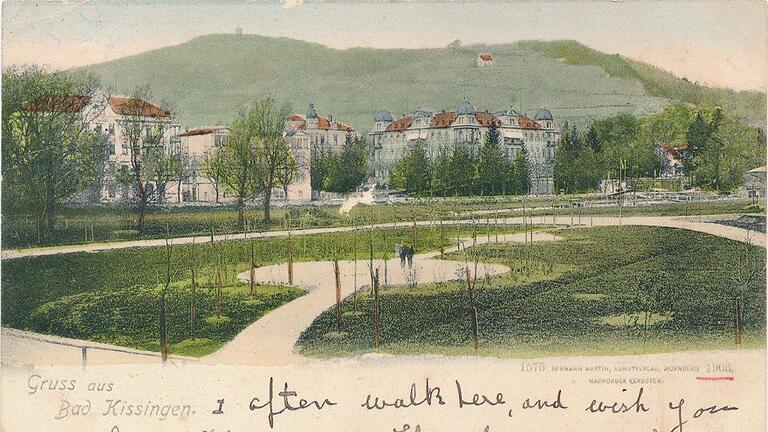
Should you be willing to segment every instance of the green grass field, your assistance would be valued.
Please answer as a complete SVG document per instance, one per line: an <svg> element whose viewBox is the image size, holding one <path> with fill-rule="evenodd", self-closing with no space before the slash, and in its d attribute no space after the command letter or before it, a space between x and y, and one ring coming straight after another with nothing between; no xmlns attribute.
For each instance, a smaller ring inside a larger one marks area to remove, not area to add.
<svg viewBox="0 0 768 432"><path fill-rule="evenodd" d="M476 298L481 346L478 352L473 350L466 284L459 282L402 287L385 287L382 296L382 351L387 353L508 356L523 357L567 355L609 355L733 348L733 300L739 294L743 303L744 346L763 347L765 334L765 249L690 231L648 227L602 227L557 231L564 241L536 244L528 247L520 245L485 245L476 249L481 261L502 263L512 267L512 273L477 281ZM336 328L333 311L324 312L301 337L297 345L305 355L321 357L348 356L372 351L372 299L367 291L357 296L359 314L344 314L341 332ZM342 307L348 312L352 306L346 299Z"/></svg>
<svg viewBox="0 0 768 432"><path fill-rule="evenodd" d="M2 282L2 325L43 333L102 342L149 350L158 350L157 329L160 283L165 278L164 249L155 247L118 250L93 254L81 253L17 259L3 261ZM172 251L172 283L167 294L169 337L172 353L197 356L213 352L251 323L269 311L301 295L302 291L295 288L261 285L254 296L248 295L248 286L236 280L236 274L250 268L251 241L230 241L226 242L173 246ZM309 236L295 236L291 239L294 259L298 261L312 260L349 259L354 256L355 234L350 232ZM417 231L418 251L436 250L441 244L451 246L456 235L469 236L476 228L480 235L519 231L521 227L491 226L445 228L441 237L439 228L419 227ZM410 244L413 234L411 227L373 232L360 231L357 235L357 256L362 260L368 256L370 239L378 259L386 252L391 257L394 244ZM254 240L254 246L257 265L284 262L287 258L288 238ZM192 341L189 314L192 259L193 247L198 286L198 329ZM214 262L222 259L224 275L222 319L215 314Z"/></svg>
<svg viewBox="0 0 768 432"><path fill-rule="evenodd" d="M246 231L253 232L284 229L288 226L295 228L307 228L360 225L373 223L410 222L414 219L436 221L471 217L470 212L496 211L491 216L520 216L523 206L533 215L560 215L570 217L570 201L587 206L595 197L575 195L550 198L536 198L517 196L417 198L404 202L385 205L358 205L347 215L339 215L339 206L305 207L294 207L287 209L273 209L273 222L267 226L261 225L262 213L259 209L246 212ZM88 208L68 207L57 220L55 237L46 241L38 241L33 221L28 218L2 218L2 243L4 248L15 248L135 240L139 239L135 226L136 215L129 210L116 208ZM147 213L145 238L164 238L167 228L171 237L209 235L212 229L216 235L242 232L237 228L235 210L227 207L203 208L156 208ZM754 207L749 200L736 200L666 204L650 206L632 206L632 198L628 198L621 210L622 215L655 215L662 216L749 213L762 213L765 208L764 200ZM574 214L618 216L620 211L617 206L606 207L584 207L574 210ZM488 215L480 214L478 218L483 219Z"/></svg>

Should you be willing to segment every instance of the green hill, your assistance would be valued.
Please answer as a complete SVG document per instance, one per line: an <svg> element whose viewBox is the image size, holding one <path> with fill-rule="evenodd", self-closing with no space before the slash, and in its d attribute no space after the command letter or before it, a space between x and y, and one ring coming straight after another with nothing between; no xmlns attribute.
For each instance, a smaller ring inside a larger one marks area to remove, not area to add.
<svg viewBox="0 0 768 432"><path fill-rule="evenodd" d="M730 89L706 87L692 82L685 78L679 78L670 73L652 65L624 57L618 54L610 55L589 48L575 41L523 41L516 44L520 47L531 49L553 58L562 59L569 64L598 66L610 76L640 81L650 95L668 99L673 99L697 105L713 106L720 105L734 112L746 120L756 123L764 123L766 115L766 94L755 91L735 91Z"/></svg>
<svg viewBox="0 0 768 432"><path fill-rule="evenodd" d="M340 50L304 41L248 35L207 35L178 45L87 67L101 76L103 83L121 93L127 93L142 85L149 85L158 100L170 102L178 110L180 122L188 127L229 122L245 104L259 97L272 96L286 100L301 114L312 101L319 111L362 130L368 129L377 110L388 109L396 115L419 108L452 109L465 97L481 110L497 110L510 107L532 114L539 106L548 106L559 119L581 122L622 112L630 112L640 115L658 111L676 97L688 101L696 100L689 94L718 95L733 102L748 118L763 118L766 106L754 102L752 96L723 90L713 90L685 82L657 69L621 58L622 74L611 73L605 59L612 57L571 42L529 42L490 47L497 59L494 67L476 67L475 60L480 47L433 49L381 49L359 48ZM578 52L590 52L591 56L580 56Z"/></svg>

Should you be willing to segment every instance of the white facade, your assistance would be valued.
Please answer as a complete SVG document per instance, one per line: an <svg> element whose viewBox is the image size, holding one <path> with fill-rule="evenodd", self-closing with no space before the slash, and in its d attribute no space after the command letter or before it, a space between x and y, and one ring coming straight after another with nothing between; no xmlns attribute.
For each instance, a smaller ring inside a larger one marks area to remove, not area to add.
<svg viewBox="0 0 768 432"><path fill-rule="evenodd" d="M231 201L226 195L221 185L217 185L207 177L204 168L205 163L223 144L230 132L228 128L220 126L190 129L177 136L182 150L188 155L191 165L191 170L189 177L182 182L180 202L202 202L213 203Z"/></svg>
<svg viewBox="0 0 768 432"><path fill-rule="evenodd" d="M188 154L194 167L192 175L183 181L181 188L181 202L224 203L234 202L235 198L228 196L222 185L217 185L206 174L204 167L206 160L214 155L222 147L230 132L228 128L220 126L190 129L178 135L182 151ZM301 132L289 131L286 137L291 148L291 152L296 164L296 173L292 182L287 187L287 201L296 202L309 201L311 197L310 174L309 162L310 158L310 144L309 136ZM286 201L285 188L275 187L272 192L272 201Z"/></svg>
<svg viewBox="0 0 768 432"><path fill-rule="evenodd" d="M150 102L127 96L110 96L100 92L90 96L66 95L50 98L59 100L68 99L75 103L67 103L68 109L77 113L82 122L92 131L102 135L104 139L106 155L104 173L96 185L80 194L79 199L87 201L112 202L124 201L130 199L131 189L118 183L114 174L122 167L129 167L131 162L131 145L125 137L124 126L130 122L140 121L148 134L159 129L163 131L159 144L163 151L170 151L177 143L175 136L179 133L181 128L173 119L170 112ZM44 105L35 108L45 110ZM155 184L150 184L150 189L154 188ZM165 199L169 198L167 189Z"/></svg>
<svg viewBox="0 0 768 432"><path fill-rule="evenodd" d="M531 194L551 194L554 188L553 173L556 149L561 133L548 109L539 109L533 120L511 109L493 114L477 111L465 100L456 111L435 113L428 110L419 110L411 115L395 120L389 112L383 111L376 114L373 127L368 134L368 140L371 151L371 167L375 181L379 184L388 184L389 172L407 152L410 146L419 143L425 146L428 156L433 160L443 152L450 152L456 146L467 146L477 156L485 136L492 122L496 123L502 140L502 153L506 159L512 161L522 149L526 149L531 167Z"/></svg>
<svg viewBox="0 0 768 432"><path fill-rule="evenodd" d="M338 122L334 121L333 116L320 116L315 109L314 104L310 104L307 112L304 116L296 114L290 115L286 121L286 127L288 131L301 132L308 137L311 152L332 152L336 153L340 152L346 140L347 134L356 139L359 135L351 126Z"/></svg>

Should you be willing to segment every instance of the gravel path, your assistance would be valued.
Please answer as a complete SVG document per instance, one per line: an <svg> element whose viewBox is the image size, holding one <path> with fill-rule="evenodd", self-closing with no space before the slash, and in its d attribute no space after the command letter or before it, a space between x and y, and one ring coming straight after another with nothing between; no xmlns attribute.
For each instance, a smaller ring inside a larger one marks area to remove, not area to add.
<svg viewBox="0 0 768 432"><path fill-rule="evenodd" d="M702 217L667 216L659 217L654 216L616 217L594 217L574 215L573 225L590 226L642 225L680 228L703 232L743 242L747 237L747 229L700 221ZM92 253L101 251L132 248L165 246L165 239L148 239L142 240L72 245L2 250L1 255L2 259L11 259L27 257L84 252ZM268 231L269 232L220 235L214 236L214 241L241 240L255 238L267 238L287 236L289 231ZM292 230L293 235L309 235L338 232L349 232L356 228L351 226ZM539 225L571 225L571 217L560 214L554 218L550 216L533 216L533 223ZM176 237L171 240L174 245L211 242L211 236ZM498 224L519 225L523 223L523 217L510 217L508 218L490 218L489 222ZM358 227L360 229L407 227L412 225L407 222L385 223ZM765 247L766 241L766 233L751 231L751 242ZM476 219L446 220L443 225L470 224L474 222L484 223L486 219ZM433 223L429 221L417 221L418 226L428 226Z"/></svg>
<svg viewBox="0 0 768 432"><path fill-rule="evenodd" d="M201 359L203 363L218 364L254 364L275 366L308 362L312 360L296 353L294 346L302 331L309 327L315 318L327 309L335 305L335 280L332 261L294 263L294 285L306 289L307 294L272 311L249 326L218 351ZM462 277L463 262L443 260L438 259L439 251L415 255L412 268L417 272L419 283L453 280ZM255 273L255 280L261 283L287 284L287 264L259 267ZM355 280L354 261L339 261L342 298L352 294ZM391 259L386 262L388 284L405 284L409 266L401 267L399 259ZM365 286L370 287L370 275L367 261L359 260L357 266L357 281L359 289ZM478 277L506 272L509 268L502 265L481 263L478 267ZM534 233L533 241L552 241L560 238L548 233ZM524 242L524 233L499 237L499 241ZM374 260L374 267L378 268L383 281L384 260ZM242 281L248 282L250 278L249 271L237 275ZM488 238L477 238L477 244L485 243ZM466 246L471 243L471 239L464 239Z"/></svg>

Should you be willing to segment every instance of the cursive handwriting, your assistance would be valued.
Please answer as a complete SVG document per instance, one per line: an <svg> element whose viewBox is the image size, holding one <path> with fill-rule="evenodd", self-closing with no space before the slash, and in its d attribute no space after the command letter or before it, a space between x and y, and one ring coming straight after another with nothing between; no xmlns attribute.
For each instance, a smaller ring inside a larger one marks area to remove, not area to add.
<svg viewBox="0 0 768 432"><path fill-rule="evenodd" d="M282 400L282 409L276 410L274 405L275 400L273 388L273 378L270 376L269 385L269 392L268 401L262 404L259 398L253 398L250 403L250 411L260 410L269 407L268 419L270 428L274 428L274 418L279 415L285 412L297 411L313 407L320 411L327 406L332 406L337 404L325 398L322 402L314 401L308 401L304 399L299 399L297 403L296 401L291 402L291 398L297 397L297 392L293 391L289 391L289 387L288 382L284 383L284 389L277 394Z"/></svg>
<svg viewBox="0 0 768 432"><path fill-rule="evenodd" d="M465 400L463 394L460 382L456 379L455 383L457 388L457 392L459 404L459 408L463 408L465 405L474 406L488 405L491 406L502 405L506 403L504 400L503 394L499 392L493 397L489 399L487 395L474 393L470 400Z"/></svg>
<svg viewBox="0 0 768 432"><path fill-rule="evenodd" d="M650 410L641 402L644 389L641 387L638 392L635 401L629 405L628 405L623 402L612 402L614 403L599 401L593 399L589 406L585 410L591 413L596 413L609 412L615 414L620 413L624 413L632 411L638 412L646 412ZM622 389L622 392L626 392L628 389Z"/></svg>
<svg viewBox="0 0 768 432"><path fill-rule="evenodd" d="M440 405L444 405L445 403L441 395L440 387L431 387L429 383L429 379L425 380L425 393L423 397L418 398L416 384L412 383L410 387L409 397L406 399L402 398L398 398L391 401L368 394L365 401L360 406L369 410L381 410L389 407L394 408L406 408L426 404L432 406L433 400Z"/></svg>

